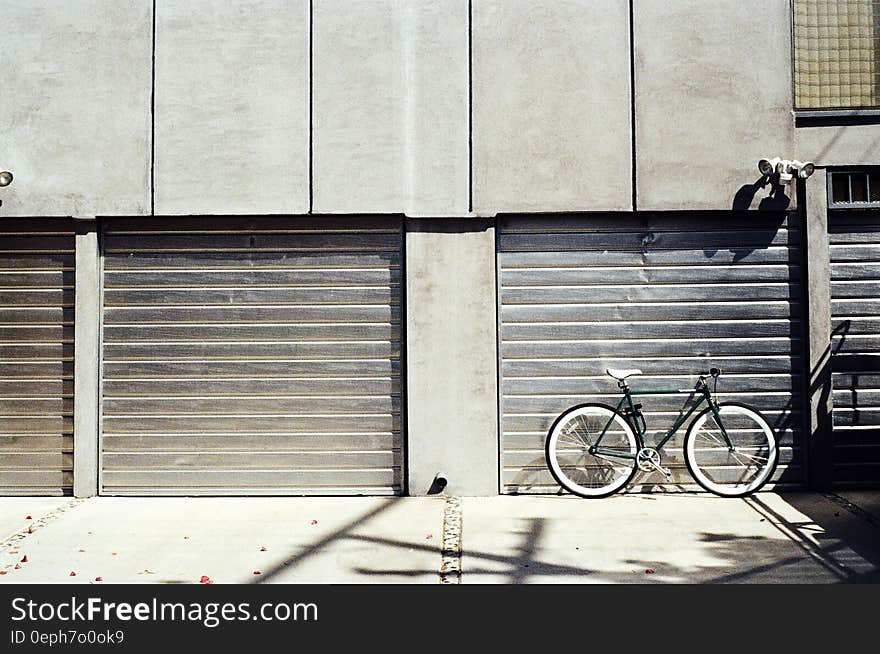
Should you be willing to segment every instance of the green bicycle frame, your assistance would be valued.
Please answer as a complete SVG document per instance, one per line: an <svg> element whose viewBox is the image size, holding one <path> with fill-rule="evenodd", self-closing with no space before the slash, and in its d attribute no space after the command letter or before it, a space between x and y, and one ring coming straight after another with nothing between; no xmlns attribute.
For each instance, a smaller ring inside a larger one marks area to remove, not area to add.
<svg viewBox="0 0 880 654"><path fill-rule="evenodd" d="M717 404L711 396L708 386L705 382L695 389L668 389L633 391L627 385L621 385L623 395L614 412L621 415L626 419L630 415L629 422L634 429L639 450L645 447L644 436L647 432L647 426L644 418L636 408L632 400L632 396L655 395L670 395L683 394L690 395L700 391L701 396L685 414L678 418L662 439L656 444L655 449L661 449L674 435L696 410L704 404L708 403L728 447L733 447L722 421ZM615 419L613 415L606 424L594 445L590 448L590 452L602 456L635 459L637 454L602 449L600 445L602 440ZM624 408L628 406L628 413ZM641 421L637 420L641 416Z"/></svg>

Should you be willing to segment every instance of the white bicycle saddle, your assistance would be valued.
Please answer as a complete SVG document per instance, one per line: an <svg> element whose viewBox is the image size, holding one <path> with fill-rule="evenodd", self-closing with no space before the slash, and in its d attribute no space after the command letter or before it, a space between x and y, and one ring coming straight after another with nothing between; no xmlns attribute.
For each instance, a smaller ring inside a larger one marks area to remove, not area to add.
<svg viewBox="0 0 880 654"><path fill-rule="evenodd" d="M620 381L621 381L631 376L643 374L641 370L637 369L615 369L607 368L606 373L610 376Z"/></svg>

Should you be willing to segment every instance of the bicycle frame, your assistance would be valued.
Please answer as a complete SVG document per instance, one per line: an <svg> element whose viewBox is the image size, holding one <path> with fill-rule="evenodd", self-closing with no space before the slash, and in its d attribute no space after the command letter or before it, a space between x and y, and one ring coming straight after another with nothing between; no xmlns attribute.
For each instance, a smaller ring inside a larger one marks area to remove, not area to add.
<svg viewBox="0 0 880 654"><path fill-rule="evenodd" d="M717 404L712 397L708 385L704 381L693 389L665 389L634 391L624 382L618 384L624 393L615 410L616 414L631 418L628 422L633 427L639 451L645 447L644 436L647 432L647 425L642 414L636 408L632 400L632 396L692 394L700 391L701 397L685 414L679 417L654 449L661 449L675 434L697 409L707 402L728 447L733 447L722 421ZM606 424L594 445L590 449L590 453L608 457L635 459L637 454L615 450L603 450L600 446L602 440L615 419L613 415ZM641 426L639 422L638 417L641 417Z"/></svg>

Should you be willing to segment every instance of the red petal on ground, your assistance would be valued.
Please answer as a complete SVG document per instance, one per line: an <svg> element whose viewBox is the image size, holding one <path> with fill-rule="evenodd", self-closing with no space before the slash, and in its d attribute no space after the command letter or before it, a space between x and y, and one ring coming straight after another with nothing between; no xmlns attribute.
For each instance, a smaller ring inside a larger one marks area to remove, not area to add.
<svg viewBox="0 0 880 654"><path fill-rule="evenodd" d="M426 537L426 539L431 539L433 538L433 534L427 534Z"/></svg>
<svg viewBox="0 0 880 654"><path fill-rule="evenodd" d="M14 568L15 569L17 569L15 570L21 569L21 565L20 564L16 564Z"/></svg>
<svg viewBox="0 0 880 654"><path fill-rule="evenodd" d="M87 551L84 549L80 548L78 551L81 553Z"/></svg>
<svg viewBox="0 0 880 654"><path fill-rule="evenodd" d="M319 522L318 521L314 519L310 522L311 525L315 525Z"/></svg>
<svg viewBox="0 0 880 654"><path fill-rule="evenodd" d="M260 548L260 551L263 552L267 551L267 548L264 546Z"/></svg>
<svg viewBox="0 0 880 654"><path fill-rule="evenodd" d="M112 557L113 556L117 556L119 554L116 552L111 552Z"/></svg>
<svg viewBox="0 0 880 654"><path fill-rule="evenodd" d="M647 574L654 574L655 572L656 571L652 568L649 568L645 570L646 575Z"/></svg>
<svg viewBox="0 0 880 654"><path fill-rule="evenodd" d="M200 579L200 583L207 583L211 580L210 579L207 575L203 575Z"/></svg>
<svg viewBox="0 0 880 654"><path fill-rule="evenodd" d="M252 573L255 575L260 575L263 573L260 571L256 570Z"/></svg>
<svg viewBox="0 0 880 654"><path fill-rule="evenodd" d="M103 578L100 576L99 576L95 578L96 583L97 582L99 582L103 581Z"/></svg>
<svg viewBox="0 0 880 654"><path fill-rule="evenodd" d="M70 576L72 577L77 575L76 574L74 571L71 571L69 575Z"/></svg>
<svg viewBox="0 0 880 654"><path fill-rule="evenodd" d="M22 563L26 563L28 562L28 558L25 554L21 560Z"/></svg>
<svg viewBox="0 0 880 654"><path fill-rule="evenodd" d="M31 515L27 515L25 519L27 520L31 520L33 519Z"/></svg>
<svg viewBox="0 0 880 654"><path fill-rule="evenodd" d="M6 575L7 573L8 572L4 570L0 570L0 575Z"/></svg>
<svg viewBox="0 0 880 654"><path fill-rule="evenodd" d="M27 531L28 534L32 534L33 532L32 533L32 529L30 526Z"/></svg>

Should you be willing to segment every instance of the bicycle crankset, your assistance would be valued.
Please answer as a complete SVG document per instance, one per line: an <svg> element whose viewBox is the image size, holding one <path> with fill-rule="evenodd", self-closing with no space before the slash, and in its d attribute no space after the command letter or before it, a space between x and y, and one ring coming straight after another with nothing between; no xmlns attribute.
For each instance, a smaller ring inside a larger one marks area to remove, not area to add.
<svg viewBox="0 0 880 654"><path fill-rule="evenodd" d="M639 469L645 472L652 472L656 471L661 473L670 480L672 474L670 470L660 466L661 459L660 454L656 449L649 447L644 447L637 454L636 459Z"/></svg>

